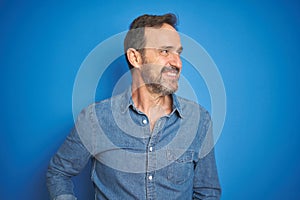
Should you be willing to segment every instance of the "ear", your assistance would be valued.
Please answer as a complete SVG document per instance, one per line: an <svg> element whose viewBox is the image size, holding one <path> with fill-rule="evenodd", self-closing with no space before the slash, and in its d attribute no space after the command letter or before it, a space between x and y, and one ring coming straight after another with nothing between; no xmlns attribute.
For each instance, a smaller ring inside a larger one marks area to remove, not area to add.
<svg viewBox="0 0 300 200"><path fill-rule="evenodd" d="M128 60L132 66L136 68L140 68L140 67L142 64L142 58L140 52L139 53L136 49L132 48L129 48L126 53L127 55Z"/></svg>

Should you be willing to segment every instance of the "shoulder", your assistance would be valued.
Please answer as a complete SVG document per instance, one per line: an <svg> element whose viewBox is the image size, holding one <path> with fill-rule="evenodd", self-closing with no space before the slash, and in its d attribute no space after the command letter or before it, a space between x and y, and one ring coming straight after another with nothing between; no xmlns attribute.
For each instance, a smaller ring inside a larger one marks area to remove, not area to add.
<svg viewBox="0 0 300 200"><path fill-rule="evenodd" d="M106 99L104 99L100 101L95 102L91 104L86 108L89 109L93 108L97 110L102 109L110 109L112 107L125 102L124 94L119 94L117 95L116 95Z"/></svg>
<svg viewBox="0 0 300 200"><path fill-rule="evenodd" d="M176 96L177 100L183 116L190 116L192 112L193 113L198 113L200 117L200 119L205 120L211 121L210 113L201 105L196 102L193 101L179 96Z"/></svg>
<svg viewBox="0 0 300 200"><path fill-rule="evenodd" d="M93 114L97 116L102 118L104 117L108 117L112 114L113 110L119 112L125 109L128 104L128 101L126 96L122 93L100 101L92 103L83 109L80 114L82 115Z"/></svg>

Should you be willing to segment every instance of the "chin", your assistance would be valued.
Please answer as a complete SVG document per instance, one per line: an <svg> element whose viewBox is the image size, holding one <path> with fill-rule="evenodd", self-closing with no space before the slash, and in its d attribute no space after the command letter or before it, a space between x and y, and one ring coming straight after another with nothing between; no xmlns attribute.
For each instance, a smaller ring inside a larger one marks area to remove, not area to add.
<svg viewBox="0 0 300 200"><path fill-rule="evenodd" d="M165 96L168 95L170 95L176 92L178 88L178 87L174 88L163 88L165 89L161 90L161 94Z"/></svg>

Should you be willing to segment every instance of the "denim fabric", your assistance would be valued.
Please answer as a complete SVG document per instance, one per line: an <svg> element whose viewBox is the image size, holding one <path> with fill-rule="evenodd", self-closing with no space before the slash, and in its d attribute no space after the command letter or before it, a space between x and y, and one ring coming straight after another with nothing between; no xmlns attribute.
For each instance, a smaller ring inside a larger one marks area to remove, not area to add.
<svg viewBox="0 0 300 200"><path fill-rule="evenodd" d="M80 113L74 128L58 151L53 157L50 162L47 174L47 185L52 199L69 200L75 199L73 191L73 184L71 178L79 173L91 158L93 162L91 177L95 187L95 200L112 199L198 199L215 200L220 199L221 191L219 183L213 147L212 126L211 120L208 112L197 104L177 96L173 93L173 110L170 114L160 118L151 132L148 117L135 107L131 98L131 89L123 93L106 100L91 105Z"/></svg>

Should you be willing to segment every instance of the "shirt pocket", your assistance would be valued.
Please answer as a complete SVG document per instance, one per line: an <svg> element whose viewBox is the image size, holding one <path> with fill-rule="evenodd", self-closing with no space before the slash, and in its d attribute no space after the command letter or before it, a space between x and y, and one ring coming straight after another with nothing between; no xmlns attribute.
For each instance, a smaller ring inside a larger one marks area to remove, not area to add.
<svg viewBox="0 0 300 200"><path fill-rule="evenodd" d="M176 150L168 150L167 153L167 159L169 160L170 164L167 169L167 179L171 182L175 184L182 184L189 180L193 177L193 173L194 167L193 161L194 151L185 151L177 160L178 155Z"/></svg>

